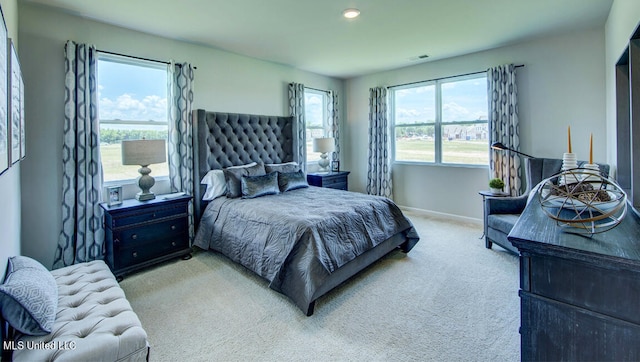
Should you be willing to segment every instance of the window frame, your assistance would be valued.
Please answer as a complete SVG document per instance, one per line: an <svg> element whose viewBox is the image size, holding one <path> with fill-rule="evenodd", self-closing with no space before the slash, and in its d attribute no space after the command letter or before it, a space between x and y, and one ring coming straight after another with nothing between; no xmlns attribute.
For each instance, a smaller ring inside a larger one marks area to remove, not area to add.
<svg viewBox="0 0 640 362"><path fill-rule="evenodd" d="M168 87L169 73L168 64L163 62L138 58L139 57L97 51L96 63L99 68L99 62L103 61L117 63L131 66L135 66L165 71L167 83L167 99L169 96ZM115 125L134 126L138 125L151 126L166 126L166 132L167 152L168 154L169 134L169 110L167 105L167 117L165 121L122 120L118 119L109 119L103 121L100 117L100 113L98 110L98 115L99 127L101 128L103 124L108 125ZM105 170L102 164L103 186L120 186L137 184L137 178L134 174L132 178L104 181ZM165 175L153 176L156 182L169 181L169 174ZM101 84L98 77L95 81L97 85ZM101 156L101 164L102 162L102 152L101 145L99 145ZM98 108L101 102L99 97L98 102ZM169 156L167 153L167 164L169 161Z"/></svg>
<svg viewBox="0 0 640 362"><path fill-rule="evenodd" d="M464 125L487 124L487 129L490 126L488 116L488 103L487 106L487 121L464 121L442 122L442 85L444 84L474 79L487 79L486 72L475 73L434 79L407 84L389 87L390 92L389 97L389 114L391 133L391 147L392 163L398 164L438 166L472 168L488 168L490 163L484 164L452 163L442 162L443 156L442 137L444 127L454 125ZM422 87L432 85L435 87L435 121L403 125L397 126L395 118L395 92L401 90ZM403 127L429 126L434 126L434 161L398 160L396 157L396 127ZM487 155L490 151L489 138L487 141ZM490 137L489 129L488 136Z"/></svg>
<svg viewBox="0 0 640 362"><path fill-rule="evenodd" d="M306 100L306 95L307 93L321 96L322 98L321 104L322 114L322 137L331 137L331 125L330 116L328 113L329 91L321 90L312 88L304 87L305 98L305 135L308 129L309 131L308 121L306 118L306 111L307 107ZM317 164L318 160L308 160L310 153L314 153L307 151L307 160L304 161L309 165L313 165ZM311 140L307 139L307 148L310 141ZM310 129L320 129L321 128L314 127Z"/></svg>

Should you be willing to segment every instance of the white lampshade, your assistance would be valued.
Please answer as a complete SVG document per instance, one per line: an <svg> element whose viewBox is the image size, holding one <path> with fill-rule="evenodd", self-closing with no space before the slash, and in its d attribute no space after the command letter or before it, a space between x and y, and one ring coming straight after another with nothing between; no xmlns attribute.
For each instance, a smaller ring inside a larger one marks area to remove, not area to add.
<svg viewBox="0 0 640 362"><path fill-rule="evenodd" d="M335 147L335 141L333 137L326 137L322 138L314 138L313 141L313 151L315 152L326 153L334 151Z"/></svg>
<svg viewBox="0 0 640 362"><path fill-rule="evenodd" d="M162 163L166 161L166 149L165 140L122 140L122 165L132 165L149 166L147 165Z"/></svg>

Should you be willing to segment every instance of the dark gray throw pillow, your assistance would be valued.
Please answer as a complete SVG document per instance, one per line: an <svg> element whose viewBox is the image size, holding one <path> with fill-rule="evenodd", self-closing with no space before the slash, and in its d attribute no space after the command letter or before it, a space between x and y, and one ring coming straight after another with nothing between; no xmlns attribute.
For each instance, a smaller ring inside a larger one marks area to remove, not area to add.
<svg viewBox="0 0 640 362"><path fill-rule="evenodd" d="M51 332L55 319L58 302L58 291L56 282L52 274L40 263L30 258L22 256L14 256L9 259L7 272L4 284L0 285L0 309L5 320L15 329L25 334L32 335L45 335Z"/></svg>
<svg viewBox="0 0 640 362"><path fill-rule="evenodd" d="M265 171L266 173L270 173L275 171L283 173L297 172L300 168L298 163L293 161L291 162L275 164L265 164Z"/></svg>
<svg viewBox="0 0 640 362"><path fill-rule="evenodd" d="M236 198L242 196L241 181L243 176L254 176L265 175L265 170L263 164L260 163L249 166L241 166L229 167L223 170L227 184L227 191L226 196L230 198Z"/></svg>
<svg viewBox="0 0 640 362"><path fill-rule="evenodd" d="M243 176L241 180L242 198L247 199L276 194L280 192L278 185L278 172L273 172L268 174L259 176Z"/></svg>
<svg viewBox="0 0 640 362"><path fill-rule="evenodd" d="M308 187L308 183L305 176L304 171L300 170L296 172L282 173L278 173L278 182L280 191L284 192L296 189Z"/></svg>

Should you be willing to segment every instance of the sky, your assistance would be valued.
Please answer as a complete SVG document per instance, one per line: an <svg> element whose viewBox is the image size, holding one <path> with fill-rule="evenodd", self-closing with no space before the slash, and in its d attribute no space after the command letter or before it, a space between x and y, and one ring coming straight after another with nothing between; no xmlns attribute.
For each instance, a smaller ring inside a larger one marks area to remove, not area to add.
<svg viewBox="0 0 640 362"><path fill-rule="evenodd" d="M488 105L487 98L487 87L486 78L461 80L453 82L442 82L441 92L442 102L442 122L463 121L471 121L480 119L487 120ZM395 96L396 124L431 122L435 121L436 115L436 88L434 84L397 90Z"/></svg>
<svg viewBox="0 0 640 362"><path fill-rule="evenodd" d="M305 122L310 126L323 126L323 99L322 95L314 92L305 91Z"/></svg>
<svg viewBox="0 0 640 362"><path fill-rule="evenodd" d="M167 75L166 66L161 69L155 69L108 61L99 61L98 66L99 117L103 120L117 119L126 120L144 120L167 121Z"/></svg>

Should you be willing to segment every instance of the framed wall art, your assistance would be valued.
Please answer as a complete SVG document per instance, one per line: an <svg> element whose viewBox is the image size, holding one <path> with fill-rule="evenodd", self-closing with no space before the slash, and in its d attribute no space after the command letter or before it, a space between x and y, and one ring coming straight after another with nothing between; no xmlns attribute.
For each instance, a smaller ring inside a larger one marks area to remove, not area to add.
<svg viewBox="0 0 640 362"><path fill-rule="evenodd" d="M7 30L1 8L0 11L0 86L0 174L4 173L9 168L9 134L8 101L8 63L7 59L8 55L7 46Z"/></svg>
<svg viewBox="0 0 640 362"><path fill-rule="evenodd" d="M24 113L25 115L24 98L24 81L21 72L20 75L20 102L19 100L20 108L20 143L21 147L20 154L21 161L26 155L26 141L25 132L26 134L25 127L25 118Z"/></svg>
<svg viewBox="0 0 640 362"><path fill-rule="evenodd" d="M8 43L9 81L8 92L9 106L10 144L10 163L14 164L20 160L21 152L21 112L20 106L21 102L20 97L21 72L17 54L13 42L9 39Z"/></svg>

